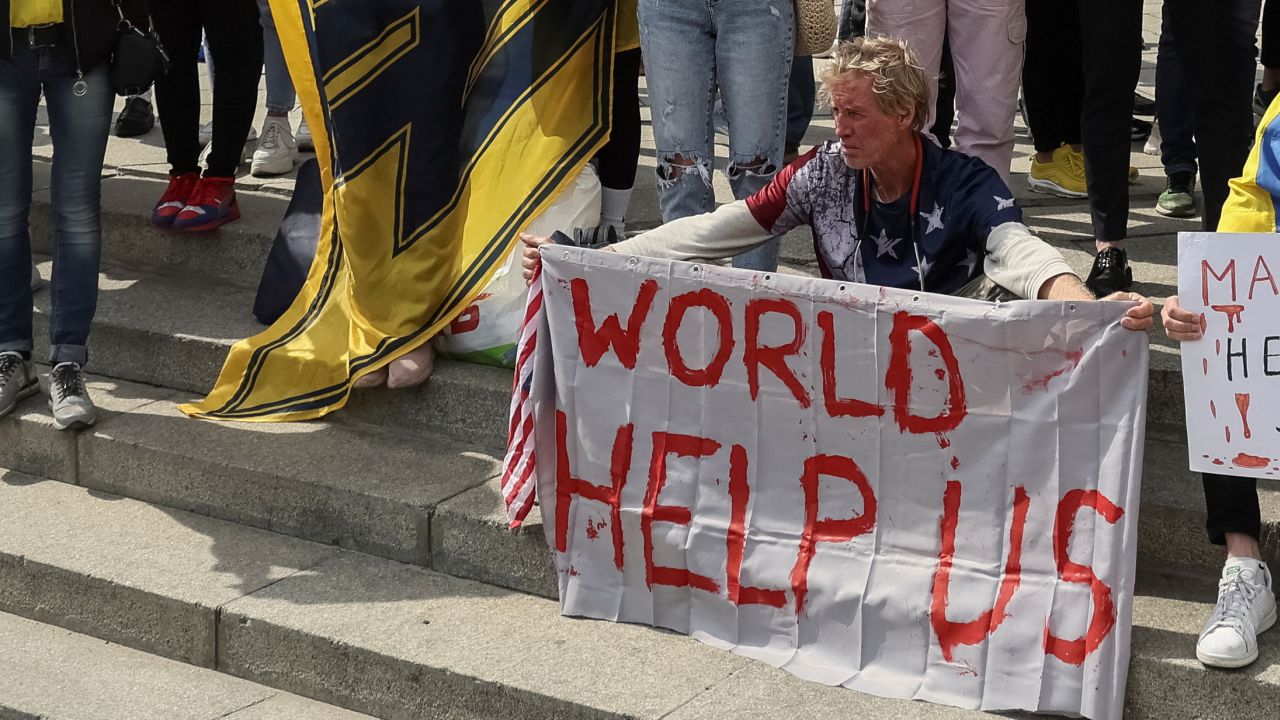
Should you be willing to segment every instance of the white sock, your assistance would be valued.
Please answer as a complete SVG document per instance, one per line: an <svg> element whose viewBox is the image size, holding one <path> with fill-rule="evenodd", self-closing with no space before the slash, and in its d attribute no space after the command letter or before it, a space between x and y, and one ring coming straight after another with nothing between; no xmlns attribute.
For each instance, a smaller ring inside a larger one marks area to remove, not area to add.
<svg viewBox="0 0 1280 720"><path fill-rule="evenodd" d="M624 235L625 223L625 218L632 192L632 188L622 189L602 188L601 223L613 226L621 239Z"/></svg>

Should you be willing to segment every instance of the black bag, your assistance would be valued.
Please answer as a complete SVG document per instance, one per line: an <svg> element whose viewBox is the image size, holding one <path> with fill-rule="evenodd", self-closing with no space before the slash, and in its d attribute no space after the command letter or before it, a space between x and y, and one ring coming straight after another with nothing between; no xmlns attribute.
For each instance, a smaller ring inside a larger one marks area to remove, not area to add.
<svg viewBox="0 0 1280 720"><path fill-rule="evenodd" d="M293 196L268 256L258 288L253 310L254 316L264 324L272 324L288 309L302 288L316 253L323 201L318 161L312 157L299 166Z"/></svg>
<svg viewBox="0 0 1280 720"><path fill-rule="evenodd" d="M125 17L120 0L112 0L119 16L116 44L111 61L110 76L111 87L118 95L126 97L141 94L151 87L157 78L168 70L170 60L153 28L145 33Z"/></svg>

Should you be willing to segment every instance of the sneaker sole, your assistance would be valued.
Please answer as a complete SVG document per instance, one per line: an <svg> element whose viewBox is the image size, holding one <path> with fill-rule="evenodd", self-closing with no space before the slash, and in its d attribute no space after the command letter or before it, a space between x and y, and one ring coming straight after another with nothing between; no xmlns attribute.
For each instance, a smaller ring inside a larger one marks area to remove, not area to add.
<svg viewBox="0 0 1280 720"><path fill-rule="evenodd" d="M268 161L260 164L255 160L251 167L251 175L255 177L272 177L284 175L292 172L295 166L295 162L292 160L285 161Z"/></svg>
<svg viewBox="0 0 1280 720"><path fill-rule="evenodd" d="M1196 655L1198 660L1206 666L1229 669L1236 669L1244 667L1255 662L1259 655L1257 648L1250 655L1243 658L1226 657L1203 652L1197 645ZM1271 612L1260 624L1255 635L1260 635L1273 627L1277 620L1277 613L1274 607Z"/></svg>
<svg viewBox="0 0 1280 720"><path fill-rule="evenodd" d="M1029 177L1028 182L1029 189L1035 192L1054 195L1060 197L1074 199L1087 199L1088 195L1087 192L1078 192L1069 190L1049 180L1041 180Z"/></svg>
<svg viewBox="0 0 1280 720"><path fill-rule="evenodd" d="M84 430L93 427L96 423L96 418L92 418L88 420L76 420L66 423L59 421L55 416L54 421L55 428L60 431L71 430Z"/></svg>
<svg viewBox="0 0 1280 720"><path fill-rule="evenodd" d="M5 417L13 411L21 401L38 393L40 388L38 381L19 390L15 395L12 402L6 407L0 409L0 417Z"/></svg>
<svg viewBox="0 0 1280 720"><path fill-rule="evenodd" d="M227 223L240 219L241 216L237 206L225 216L199 225L183 226L178 226L176 221L172 229L179 232L193 232L191 233L210 231L215 229Z"/></svg>
<svg viewBox="0 0 1280 720"><path fill-rule="evenodd" d="M1156 212L1162 216L1176 218L1193 218L1198 215L1198 211L1194 208L1188 211L1179 211L1169 210L1157 205L1155 207Z"/></svg>

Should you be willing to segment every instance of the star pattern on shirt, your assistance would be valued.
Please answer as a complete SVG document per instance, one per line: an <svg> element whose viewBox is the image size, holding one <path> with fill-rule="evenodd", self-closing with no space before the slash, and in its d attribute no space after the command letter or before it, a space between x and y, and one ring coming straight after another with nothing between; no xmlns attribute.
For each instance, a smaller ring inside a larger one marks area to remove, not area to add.
<svg viewBox="0 0 1280 720"><path fill-rule="evenodd" d="M892 258L897 259L896 248L897 244L901 242L903 238L892 238L888 237L886 231L882 228L878 237L874 239L877 246L877 252L876 257L878 258L888 253Z"/></svg>
<svg viewBox="0 0 1280 720"><path fill-rule="evenodd" d="M997 212L1013 208L1015 205L1015 198L1003 198L997 195L992 197L995 199L997 205L996 210Z"/></svg>
<svg viewBox="0 0 1280 720"><path fill-rule="evenodd" d="M967 268L967 277L973 277L978 260L978 253L972 249L967 252L965 259L960 264Z"/></svg>
<svg viewBox="0 0 1280 720"><path fill-rule="evenodd" d="M944 224L942 218L944 208L940 206L935 202L934 208L932 212L928 213L922 212L918 214L927 221L927 227L925 231L926 235L936 230L944 229Z"/></svg>
<svg viewBox="0 0 1280 720"><path fill-rule="evenodd" d="M912 268L921 278L927 278L931 270L934 263L928 259L927 255L920 254L918 257L918 264Z"/></svg>

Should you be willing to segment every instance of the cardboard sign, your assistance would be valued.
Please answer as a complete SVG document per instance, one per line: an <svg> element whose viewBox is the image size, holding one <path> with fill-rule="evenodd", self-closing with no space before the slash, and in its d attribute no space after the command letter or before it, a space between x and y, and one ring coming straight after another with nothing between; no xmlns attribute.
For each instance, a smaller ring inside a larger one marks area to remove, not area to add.
<svg viewBox="0 0 1280 720"><path fill-rule="evenodd" d="M1111 718L1121 714L1127 670L1144 427L1147 355L1146 336L1119 327L1125 304L1020 302L998 305L862 285L550 247L544 251L542 287L550 342L539 341L535 382L538 495L559 573L564 614L660 625L813 680L889 697L912 698L969 708L1056 711Z"/></svg>
<svg viewBox="0 0 1280 720"><path fill-rule="evenodd" d="M1280 476L1280 282L1271 269L1280 270L1280 235L1266 234L1179 233L1179 301L1182 306L1201 315L1203 339L1181 345L1190 470L1265 478Z"/></svg>

